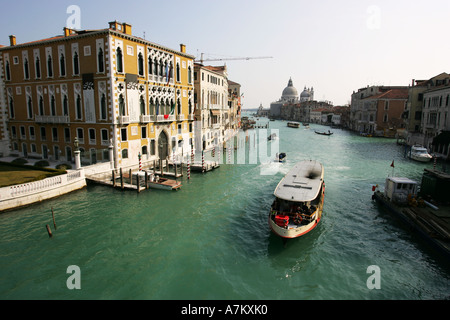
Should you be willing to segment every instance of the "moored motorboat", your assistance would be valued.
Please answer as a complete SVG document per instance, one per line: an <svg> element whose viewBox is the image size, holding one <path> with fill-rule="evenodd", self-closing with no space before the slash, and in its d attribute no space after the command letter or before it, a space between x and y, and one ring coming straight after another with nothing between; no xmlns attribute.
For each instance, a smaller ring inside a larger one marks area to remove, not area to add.
<svg viewBox="0 0 450 320"><path fill-rule="evenodd" d="M422 146L418 145L415 145L411 147L410 158L417 161L422 162L427 162L431 161L433 157L428 153L427 149Z"/></svg>
<svg viewBox="0 0 450 320"><path fill-rule="evenodd" d="M151 172L147 172L148 180L146 181L145 178L145 171L141 171L136 174L140 176L140 182L141 186L145 186L146 183L147 183L150 189L171 190L176 190L180 189L182 185L181 182L172 179L168 179L155 174Z"/></svg>
<svg viewBox="0 0 450 320"><path fill-rule="evenodd" d="M325 193L324 172L323 166L320 162L313 160L299 162L295 165L278 184L274 192L275 198L269 214L269 225L272 231L277 235L286 239L299 237L306 234L315 228L321 219L323 210L324 198Z"/></svg>
<svg viewBox="0 0 450 320"><path fill-rule="evenodd" d="M276 133L272 133L268 138L269 141L274 140L278 137L277 136Z"/></svg>

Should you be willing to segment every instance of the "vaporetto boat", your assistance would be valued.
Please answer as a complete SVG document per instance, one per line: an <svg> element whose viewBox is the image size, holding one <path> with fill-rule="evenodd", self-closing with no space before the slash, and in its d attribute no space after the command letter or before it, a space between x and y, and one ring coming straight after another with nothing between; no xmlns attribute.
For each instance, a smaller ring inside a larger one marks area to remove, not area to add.
<svg viewBox="0 0 450 320"><path fill-rule="evenodd" d="M275 198L269 214L269 225L272 231L277 235L286 239L299 237L306 234L311 231L317 226L321 219L323 210L325 192L324 173L324 167L320 162L313 160L299 162L295 165L278 184L274 192Z"/></svg>

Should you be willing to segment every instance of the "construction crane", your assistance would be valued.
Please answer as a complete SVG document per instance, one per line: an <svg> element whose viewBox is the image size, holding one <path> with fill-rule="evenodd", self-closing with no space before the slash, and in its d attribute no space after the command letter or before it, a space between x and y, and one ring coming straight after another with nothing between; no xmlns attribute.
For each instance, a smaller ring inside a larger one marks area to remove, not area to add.
<svg viewBox="0 0 450 320"><path fill-rule="evenodd" d="M266 56L268 57L242 57L224 58L205 59L203 57L204 53L201 53L201 57L200 60L196 60L196 62L200 62L202 65L204 61L217 61L236 60L242 60L259 59L269 59L274 57L272 57Z"/></svg>

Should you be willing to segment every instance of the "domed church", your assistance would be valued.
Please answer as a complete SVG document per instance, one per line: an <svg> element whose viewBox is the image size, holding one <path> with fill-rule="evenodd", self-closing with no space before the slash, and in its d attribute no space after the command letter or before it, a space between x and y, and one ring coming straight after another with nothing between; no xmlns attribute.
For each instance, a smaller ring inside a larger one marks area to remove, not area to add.
<svg viewBox="0 0 450 320"><path fill-rule="evenodd" d="M305 88L303 92L299 95L298 91L293 85L292 77L291 79L290 77L287 87L283 90L281 98L277 101L270 104L270 116L275 118L280 117L281 113L281 107L286 104L298 104L305 101L312 101L314 98L314 92L313 88L309 89Z"/></svg>

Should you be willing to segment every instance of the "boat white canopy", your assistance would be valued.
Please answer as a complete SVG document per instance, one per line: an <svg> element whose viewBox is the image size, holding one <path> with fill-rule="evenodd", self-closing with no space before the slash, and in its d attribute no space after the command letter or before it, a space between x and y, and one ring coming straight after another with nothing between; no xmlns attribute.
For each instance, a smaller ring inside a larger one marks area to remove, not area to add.
<svg viewBox="0 0 450 320"><path fill-rule="evenodd" d="M324 172L323 166L320 162L313 160L308 161L302 161L296 164L286 175L280 182L273 193L277 198L290 201L299 202L304 202L311 201L317 198L321 188L323 180Z"/></svg>

